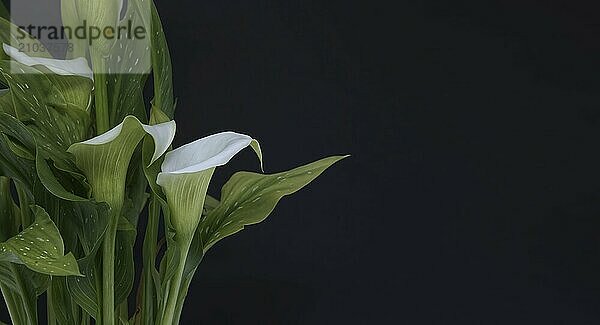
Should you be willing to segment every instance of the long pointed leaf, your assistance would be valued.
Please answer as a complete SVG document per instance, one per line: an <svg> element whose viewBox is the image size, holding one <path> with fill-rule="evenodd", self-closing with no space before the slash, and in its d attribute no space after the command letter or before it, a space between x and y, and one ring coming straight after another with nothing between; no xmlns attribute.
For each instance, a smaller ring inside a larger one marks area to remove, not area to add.
<svg viewBox="0 0 600 325"><path fill-rule="evenodd" d="M280 174L267 175L245 172L236 173L223 187L220 205L210 212L202 222L197 233L201 237L205 252L211 248L215 243L244 229L245 226L255 224L264 221L284 196L292 194L309 184L333 164L345 158L345 155L327 158Z"/></svg>

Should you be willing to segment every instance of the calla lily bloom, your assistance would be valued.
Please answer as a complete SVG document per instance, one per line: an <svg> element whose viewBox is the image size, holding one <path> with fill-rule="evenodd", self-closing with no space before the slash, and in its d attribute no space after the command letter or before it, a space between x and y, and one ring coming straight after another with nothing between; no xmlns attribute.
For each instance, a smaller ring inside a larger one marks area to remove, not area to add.
<svg viewBox="0 0 600 325"><path fill-rule="evenodd" d="M162 171L158 176L157 182L164 190L171 212L171 222L176 231L178 239L190 241L199 223L209 183L216 167L224 165L230 161L234 156L249 145L254 149L262 163L262 155L260 147L257 141L246 135L230 132L224 132L212 135L183 146L168 153L162 165Z"/></svg>
<svg viewBox="0 0 600 325"><path fill-rule="evenodd" d="M73 144L68 151L75 155L77 165L83 171L91 185L96 200L107 202L113 209L118 208L122 203L124 192L124 182L131 157L136 147L147 133L154 139L155 149L151 162L153 163L168 150L175 135L176 125L174 121L153 125L142 124L138 119L132 116L127 116L123 122L107 132L84 142Z"/></svg>
<svg viewBox="0 0 600 325"><path fill-rule="evenodd" d="M68 150L75 156L76 163L86 176L91 186L94 198L100 202L107 202L111 209L110 221L103 241L103 275L104 279L102 292L104 305L103 312L103 319L114 319L114 300L115 296L114 289L115 282L114 277L114 259L117 230L125 195L126 177L130 161L137 146L147 133L154 139L155 150L151 162L155 161L167 151L174 137L176 126L174 121L150 126L142 124L138 119L132 116L127 116L122 123L105 133L90 140L72 145Z"/></svg>
<svg viewBox="0 0 600 325"><path fill-rule="evenodd" d="M246 135L230 132L224 132L203 138L167 153L161 167L162 171L158 176L157 183L163 188L170 210L170 223L175 231L174 243L178 248L179 260L177 270L169 286L169 292L166 296L161 324L171 324L175 323L173 319L177 305L177 299L181 284L187 256L196 230L199 224L209 184L216 167L224 165L243 149L250 146L254 149L262 163L262 155L260 147L257 141ZM166 254L172 254L176 252L168 250Z"/></svg>
<svg viewBox="0 0 600 325"><path fill-rule="evenodd" d="M14 60L22 64L30 67L43 66L53 72L60 75L71 75L84 77L93 80L93 73L86 59L82 57L70 60L65 60L31 57L15 48L9 45L3 43L3 49L6 54Z"/></svg>
<svg viewBox="0 0 600 325"><path fill-rule="evenodd" d="M62 18L65 25L73 28L86 25L103 30L110 27L114 32L120 20L120 15L124 9L124 0L61 0L62 14ZM93 46L94 50L99 52L104 55L108 54L114 42L114 38L104 37L99 37L93 40ZM90 39L85 41L92 41ZM92 37L90 34L88 37Z"/></svg>

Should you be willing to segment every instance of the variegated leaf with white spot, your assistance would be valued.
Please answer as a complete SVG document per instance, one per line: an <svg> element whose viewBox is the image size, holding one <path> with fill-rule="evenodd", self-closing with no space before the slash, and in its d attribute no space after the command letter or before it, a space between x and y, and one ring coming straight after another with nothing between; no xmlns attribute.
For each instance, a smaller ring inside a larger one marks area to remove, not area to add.
<svg viewBox="0 0 600 325"><path fill-rule="evenodd" d="M202 220L196 234L197 239L202 240L204 253L211 248L214 244L224 238L243 230L245 226L259 223L266 219L283 197L295 193L310 183L331 166L348 156L336 156L320 160L286 172L270 175L242 172L237 173L224 185L220 204Z"/></svg>
<svg viewBox="0 0 600 325"><path fill-rule="evenodd" d="M0 244L0 261L22 264L33 271L47 275L58 276L76 276L80 275L78 265L73 255L71 253L64 255L64 243L57 227L43 208L36 206L32 208L36 218L33 224L14 237Z"/></svg>

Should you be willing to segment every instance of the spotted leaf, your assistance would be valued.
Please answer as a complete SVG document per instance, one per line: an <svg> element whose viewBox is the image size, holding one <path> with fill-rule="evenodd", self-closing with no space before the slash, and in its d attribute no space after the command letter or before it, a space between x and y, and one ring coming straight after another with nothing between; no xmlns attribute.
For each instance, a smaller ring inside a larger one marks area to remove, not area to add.
<svg viewBox="0 0 600 325"><path fill-rule="evenodd" d="M32 208L36 216L35 221L30 227L0 245L0 261L23 264L33 271L47 275L58 276L67 276L80 275L78 265L73 255L71 253L64 255L64 243L57 227L43 208L36 206Z"/></svg>
<svg viewBox="0 0 600 325"><path fill-rule="evenodd" d="M283 197L295 193L314 180L327 169L335 163L347 157L337 156L323 159L283 173L268 175L245 172L236 173L223 187L222 192L221 203L202 220L196 234L196 240L201 240L204 252L211 248L215 243L224 238L243 230L245 226L259 223L266 219Z"/></svg>
<svg viewBox="0 0 600 325"><path fill-rule="evenodd" d="M109 102L111 127L116 125L129 115L133 115L146 124L147 117L143 94L143 90L149 75L151 67L151 61L150 40L133 42L127 38L116 40L116 42L107 57L108 72L109 76L107 86L110 95ZM150 21L150 1L144 1L136 0L127 2L125 10L124 18L120 23L124 25L146 26L146 30L150 30L147 26L146 21Z"/></svg>

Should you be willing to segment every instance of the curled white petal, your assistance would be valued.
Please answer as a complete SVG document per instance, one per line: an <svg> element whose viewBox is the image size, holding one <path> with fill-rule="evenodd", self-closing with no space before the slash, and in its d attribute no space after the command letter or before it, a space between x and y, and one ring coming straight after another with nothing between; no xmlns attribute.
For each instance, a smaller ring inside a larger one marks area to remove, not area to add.
<svg viewBox="0 0 600 325"><path fill-rule="evenodd" d="M14 60L24 65L32 67L38 65L44 66L53 72L60 75L70 75L86 77L93 80L93 73L86 59L82 57L70 60L65 60L31 57L15 48L9 45L3 43L3 48L6 54Z"/></svg>
<svg viewBox="0 0 600 325"><path fill-rule="evenodd" d="M101 145L109 143L116 139L121 133L125 121L123 121L123 122L112 129L100 135L88 140L81 142L81 144L90 145Z"/></svg>
<svg viewBox="0 0 600 325"><path fill-rule="evenodd" d="M215 167L221 166L226 164L239 152L250 145L254 140L249 136L233 132L225 132L213 135L201 139L183 146L168 153L162 165L162 173L159 174L157 182L161 184L161 179L168 174L183 174L200 172Z"/></svg>
<svg viewBox="0 0 600 325"><path fill-rule="evenodd" d="M176 130L176 126L175 121L171 121L155 125L146 125L142 124L142 128L154 139L155 149L153 157L150 163L150 165L160 158L169 148L175 136Z"/></svg>
<svg viewBox="0 0 600 325"><path fill-rule="evenodd" d="M176 125L175 121L171 121L155 125L146 125L142 123L136 118L132 116L127 116L124 121L112 129L98 136L83 142L80 144L89 145L101 145L109 143L116 139L120 135L125 124L130 120L134 120L147 133L153 138L155 145L155 150L150 164L154 163L159 158L168 150L175 136L176 130Z"/></svg>

